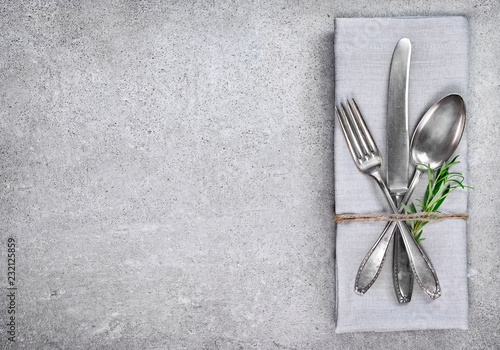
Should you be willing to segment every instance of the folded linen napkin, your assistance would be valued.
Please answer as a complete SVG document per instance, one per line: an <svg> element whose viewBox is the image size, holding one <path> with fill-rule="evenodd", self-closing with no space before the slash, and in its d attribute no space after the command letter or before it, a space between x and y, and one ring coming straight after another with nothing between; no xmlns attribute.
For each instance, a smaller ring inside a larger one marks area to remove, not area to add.
<svg viewBox="0 0 500 350"><path fill-rule="evenodd" d="M351 97L355 99L383 156L387 151L386 128L387 94L390 65L394 48L399 39L406 37L412 41L412 52L409 83L409 119L410 137L418 122L428 108L446 94L457 93L463 97L467 106L469 36L467 19L463 17L405 17L401 18L341 18L336 20L334 48L335 56L335 97L336 105ZM442 288L442 296L433 301L428 298L415 282L412 300L409 304L398 304L394 291L391 272L392 262L392 244L389 249L381 274L368 292L363 297L354 292L354 282L357 270L363 258L383 229L385 222L359 222L338 224L336 232L337 323L336 332L391 331L433 329L466 329L468 325L468 306L466 240L466 223L462 220L446 220L428 224L424 229L422 246L434 265ZM349 153L340 126L336 120L334 140L335 182L335 205L337 214L353 213L357 214L390 213L389 207L375 181L357 169ZM467 190L457 190L450 195L441 208L443 213L467 213ZM465 133L457 152L461 163L453 168L466 176L467 144ZM425 174L413 195L413 199L423 197L427 181Z"/></svg>

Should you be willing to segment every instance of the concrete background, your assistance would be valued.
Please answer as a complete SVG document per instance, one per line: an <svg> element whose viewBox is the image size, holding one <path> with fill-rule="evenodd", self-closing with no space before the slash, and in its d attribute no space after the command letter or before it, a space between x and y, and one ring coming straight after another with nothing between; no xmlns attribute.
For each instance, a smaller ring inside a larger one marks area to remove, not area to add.
<svg viewBox="0 0 500 350"><path fill-rule="evenodd" d="M0 182L1 286L7 286L7 238L16 238L16 300L17 344L11 347L6 334L7 289L2 287L1 348L43 349L500 349L498 210L500 161L493 157L500 147L499 117L500 103L499 35L500 5L498 1L317 1L0 1ZM468 229L470 324L469 331L429 331L390 333L334 334L334 250L332 137L333 131L333 33L335 16L465 15L470 19L471 37L470 92L468 110L469 173L467 183L476 189L470 193Z"/></svg>

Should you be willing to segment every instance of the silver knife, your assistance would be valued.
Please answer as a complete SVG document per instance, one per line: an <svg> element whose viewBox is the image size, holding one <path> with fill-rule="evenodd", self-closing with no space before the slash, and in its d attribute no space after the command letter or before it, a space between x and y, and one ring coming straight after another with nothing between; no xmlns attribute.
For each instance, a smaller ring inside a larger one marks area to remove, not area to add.
<svg viewBox="0 0 500 350"><path fill-rule="evenodd" d="M390 71L388 92L387 137L388 146L387 157L387 184L395 203L398 207L408 188L410 159L409 150L408 109L408 93L411 52L411 43L409 39L403 38L396 44L393 54ZM414 279L405 247L397 225L394 226L393 282L398 301L405 304L411 300Z"/></svg>

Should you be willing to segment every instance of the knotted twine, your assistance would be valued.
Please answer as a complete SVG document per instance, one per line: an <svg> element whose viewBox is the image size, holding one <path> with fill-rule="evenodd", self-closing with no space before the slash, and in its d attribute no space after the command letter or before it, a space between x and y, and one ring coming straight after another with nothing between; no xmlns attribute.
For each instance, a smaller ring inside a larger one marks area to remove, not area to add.
<svg viewBox="0 0 500 350"><path fill-rule="evenodd" d="M467 220L469 216L468 214L452 214L429 212L422 212L424 213L404 214L349 214L335 215L333 218L335 222L340 223L350 222L357 221L428 221L439 221L449 219L460 219Z"/></svg>

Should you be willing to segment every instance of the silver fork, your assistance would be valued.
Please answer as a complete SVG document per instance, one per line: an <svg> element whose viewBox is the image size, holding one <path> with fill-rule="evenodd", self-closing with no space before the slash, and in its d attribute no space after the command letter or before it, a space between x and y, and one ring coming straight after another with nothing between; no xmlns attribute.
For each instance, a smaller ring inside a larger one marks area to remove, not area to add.
<svg viewBox="0 0 500 350"><path fill-rule="evenodd" d="M383 179L380 172L382 159L377 147L353 98L351 104L348 100L346 108L342 103L338 109L336 106L336 114L338 118L350 152L357 167L361 171L375 179L382 190L394 214L399 213L395 204L392 199L386 184ZM425 293L432 299L438 298L441 294L440 285L435 271L429 259L415 240L405 223L397 221L399 227L407 250L411 266L418 284Z"/></svg>

